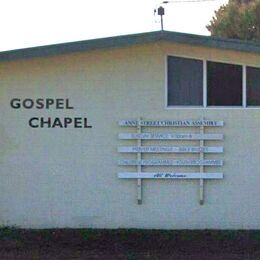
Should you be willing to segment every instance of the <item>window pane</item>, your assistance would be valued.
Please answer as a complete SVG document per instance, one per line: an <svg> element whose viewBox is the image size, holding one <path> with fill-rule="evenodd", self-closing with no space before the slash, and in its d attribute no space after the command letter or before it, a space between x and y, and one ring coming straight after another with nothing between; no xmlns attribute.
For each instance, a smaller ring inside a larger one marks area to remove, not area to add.
<svg viewBox="0 0 260 260"><path fill-rule="evenodd" d="M175 105L188 105L197 106L203 104L203 62L199 60L183 58L175 57L168 57L168 106Z"/></svg>
<svg viewBox="0 0 260 260"><path fill-rule="evenodd" d="M215 62L207 62L207 102L208 106L242 106L242 66Z"/></svg>
<svg viewBox="0 0 260 260"><path fill-rule="evenodd" d="M246 74L247 82L247 106L260 106L260 68L248 67L246 69L247 76Z"/></svg>

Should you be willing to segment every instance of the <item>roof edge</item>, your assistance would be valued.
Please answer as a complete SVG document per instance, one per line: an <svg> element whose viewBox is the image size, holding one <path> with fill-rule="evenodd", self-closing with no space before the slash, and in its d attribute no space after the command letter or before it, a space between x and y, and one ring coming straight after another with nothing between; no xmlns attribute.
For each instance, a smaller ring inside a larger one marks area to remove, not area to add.
<svg viewBox="0 0 260 260"><path fill-rule="evenodd" d="M0 52L0 61L9 61L21 59L27 59L37 57L49 56L77 52L94 50L98 49L111 48L123 47L132 45L152 42L157 41L162 37L162 31L151 31L153 32L137 33L138 34L122 35L109 37L93 39L71 42L62 43L47 45L26 48L11 50Z"/></svg>
<svg viewBox="0 0 260 260"><path fill-rule="evenodd" d="M35 47L0 52L0 61L8 61L38 57L57 55L76 52L87 51L98 49L111 48L116 48L139 44L149 43L163 40L171 42L207 47L212 48L225 49L260 54L260 43L230 39L199 35L167 31L154 31L150 32L102 38L71 42Z"/></svg>

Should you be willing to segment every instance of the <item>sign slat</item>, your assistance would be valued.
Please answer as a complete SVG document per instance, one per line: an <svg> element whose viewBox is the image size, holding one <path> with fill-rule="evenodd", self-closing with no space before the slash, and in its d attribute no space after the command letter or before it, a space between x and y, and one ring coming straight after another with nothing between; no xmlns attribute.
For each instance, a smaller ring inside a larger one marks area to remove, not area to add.
<svg viewBox="0 0 260 260"><path fill-rule="evenodd" d="M205 146L201 147L199 146L122 146L118 147L118 152L123 153L173 153L201 153L199 152L208 153L222 153L223 151L223 147L217 146L218 147L210 146L211 147Z"/></svg>
<svg viewBox="0 0 260 260"><path fill-rule="evenodd" d="M209 173L191 172L187 173L173 172L144 172L140 173L134 172L120 172L122 173L118 173L118 178L134 179L138 178L145 179L223 179L223 173Z"/></svg>
<svg viewBox="0 0 260 260"><path fill-rule="evenodd" d="M211 160L203 159L205 160L195 159L145 159L141 160L129 159L122 159L118 161L118 165L129 166L143 165L146 166L202 166L200 165L207 166L222 166L223 164L223 160Z"/></svg>
<svg viewBox="0 0 260 260"><path fill-rule="evenodd" d="M158 140L222 140L223 138L223 134L206 134L186 133L139 133L120 133L118 136L119 139L133 139Z"/></svg>
<svg viewBox="0 0 260 260"><path fill-rule="evenodd" d="M120 126L139 126L137 125L146 126L156 127L159 126L167 126L178 127L176 126L183 127L193 127L206 126L210 127L221 126L225 125L223 121L205 120L140 120L142 121L134 120L122 120L118 122Z"/></svg>

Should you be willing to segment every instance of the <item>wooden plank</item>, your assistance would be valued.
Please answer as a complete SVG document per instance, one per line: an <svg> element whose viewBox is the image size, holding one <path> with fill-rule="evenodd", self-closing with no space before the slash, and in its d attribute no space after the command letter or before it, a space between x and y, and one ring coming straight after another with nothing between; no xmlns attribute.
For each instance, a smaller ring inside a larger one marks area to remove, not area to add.
<svg viewBox="0 0 260 260"><path fill-rule="evenodd" d="M223 179L223 173L209 173L191 172L187 173L175 172L144 172L140 173L136 172L121 172L119 173L118 174L118 178L135 179L139 178L144 179Z"/></svg>
<svg viewBox="0 0 260 260"><path fill-rule="evenodd" d="M135 139L154 140L223 140L223 134L207 134L187 133L140 133L142 134L134 133L120 133L118 136L119 139L127 140L130 139Z"/></svg>
<svg viewBox="0 0 260 260"><path fill-rule="evenodd" d="M142 121L134 120L122 120L118 122L120 126L136 126L139 124L142 126L161 127L165 126L180 127L193 127L206 126L210 127L221 126L225 125L223 121L207 120L140 120Z"/></svg>
<svg viewBox="0 0 260 260"><path fill-rule="evenodd" d="M142 147L136 146L122 146L118 147L118 152L123 153L173 153L201 153L199 152L208 153L222 153L223 151L223 147L218 146L220 147L209 146L211 147L206 146L202 147L192 146L140 146Z"/></svg>
<svg viewBox="0 0 260 260"><path fill-rule="evenodd" d="M200 197L200 205L203 205L204 201L204 180L202 177L199 181L200 191L199 189ZM205 143L204 140L200 140L200 147L204 147ZM204 166L202 165L200 165L200 173L204 173ZM204 134L204 126L201 126L200 129L200 134ZM202 152L200 152L200 160L203 160L204 158L204 153ZM201 119L204 120L204 118Z"/></svg>
<svg viewBox="0 0 260 260"><path fill-rule="evenodd" d="M129 166L143 165L144 166L202 166L200 165L207 166L222 166L223 164L223 160L219 160L197 159L145 159L141 160L129 159L120 159L122 160L118 160L118 165Z"/></svg>
<svg viewBox="0 0 260 260"><path fill-rule="evenodd" d="M137 199L138 205L141 205L142 203L142 179L138 178L137 181ZM141 134L142 132L142 128L140 124L138 124L137 129L137 134ZM137 146L140 147L142 146L142 141L143 140L139 139L137 141ZM137 172L140 173L142 172L142 167L143 166L139 165L137 167ZM142 155L141 153L137 153L137 160L141 160L142 159ZM140 116L139 121L139 123L142 119Z"/></svg>

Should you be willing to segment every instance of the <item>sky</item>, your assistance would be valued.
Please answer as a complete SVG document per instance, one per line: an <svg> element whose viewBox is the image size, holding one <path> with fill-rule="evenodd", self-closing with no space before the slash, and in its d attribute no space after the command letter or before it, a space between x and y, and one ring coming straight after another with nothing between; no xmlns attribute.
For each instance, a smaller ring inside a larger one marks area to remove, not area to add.
<svg viewBox="0 0 260 260"><path fill-rule="evenodd" d="M113 36L160 30L160 17L154 14L154 9L157 9L162 1L154 0L43 0L0 0L1 12L0 18L1 32L0 51L1 51L68 42ZM187 2L177 3L171 2L162 6L165 8L164 23L165 30L205 35L210 35L205 27L213 17L214 13L221 5L226 4L229 0L212 0L200 2Z"/></svg>

